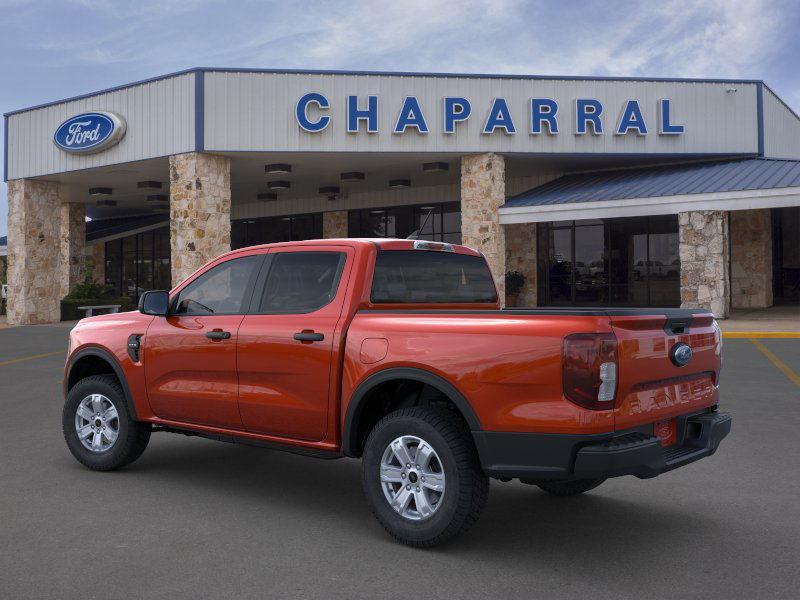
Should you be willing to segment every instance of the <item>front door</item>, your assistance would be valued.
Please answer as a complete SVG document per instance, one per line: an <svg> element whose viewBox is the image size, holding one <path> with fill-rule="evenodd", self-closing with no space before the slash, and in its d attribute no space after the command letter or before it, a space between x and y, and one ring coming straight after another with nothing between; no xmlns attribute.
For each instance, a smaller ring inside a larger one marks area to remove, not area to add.
<svg viewBox="0 0 800 600"><path fill-rule="evenodd" d="M249 304L256 277L264 255L252 255L221 262L206 270L181 289L173 300L169 317L154 319L147 331L144 342L144 361L149 401L155 414L164 419L228 428L242 429L242 424L237 405L238 380L236 371L237 339L239 328Z"/></svg>
<svg viewBox="0 0 800 600"><path fill-rule="evenodd" d="M318 441L323 439L327 430L331 372L336 328L341 316L353 254L350 247L330 247L297 246L274 249L269 255L256 288L251 313L245 316L240 328L238 341L239 407L244 427L249 431L289 438Z"/></svg>

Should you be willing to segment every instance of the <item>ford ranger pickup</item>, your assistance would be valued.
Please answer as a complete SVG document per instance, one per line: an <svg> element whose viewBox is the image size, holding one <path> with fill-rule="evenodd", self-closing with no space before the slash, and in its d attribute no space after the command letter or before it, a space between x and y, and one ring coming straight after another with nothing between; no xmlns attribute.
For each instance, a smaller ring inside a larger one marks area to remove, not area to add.
<svg viewBox="0 0 800 600"><path fill-rule="evenodd" d="M287 450L325 458L362 458L364 493L378 521L395 538L414 547L434 546L464 531L476 521L487 501L490 477L504 481L518 479L559 497L583 493L616 476L653 477L713 454L731 427L731 416L718 411L721 358L721 333L710 311L685 309L583 308L502 309L492 275L483 254L463 246L417 240L331 239L263 245L229 252L207 264L170 291L149 291L142 294L138 311L82 319L71 332L64 378L63 433L73 457L92 470L105 471L127 466L143 453L153 432L170 432Z"/></svg>

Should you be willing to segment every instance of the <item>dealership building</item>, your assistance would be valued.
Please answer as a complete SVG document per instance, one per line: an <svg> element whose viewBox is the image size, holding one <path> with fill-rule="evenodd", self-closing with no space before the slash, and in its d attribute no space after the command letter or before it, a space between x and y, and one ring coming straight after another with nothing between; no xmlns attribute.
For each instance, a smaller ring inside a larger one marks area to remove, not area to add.
<svg viewBox="0 0 800 600"><path fill-rule="evenodd" d="M60 299L88 276L135 301L144 289L170 288L212 258L232 248L262 243L319 238L410 236L468 245L484 252L507 302L519 306L611 306L704 307L725 318L731 309L800 303L800 118L763 81L566 77L229 69L194 69L5 114L5 179L8 183L8 322L14 324L57 322Z"/></svg>

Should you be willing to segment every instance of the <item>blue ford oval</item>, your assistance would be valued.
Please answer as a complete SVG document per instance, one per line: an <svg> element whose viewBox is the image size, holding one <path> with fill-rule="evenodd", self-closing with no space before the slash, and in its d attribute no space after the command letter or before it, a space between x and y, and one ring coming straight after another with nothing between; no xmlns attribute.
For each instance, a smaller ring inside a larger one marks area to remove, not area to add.
<svg viewBox="0 0 800 600"><path fill-rule="evenodd" d="M70 153L82 153L86 154L100 151L118 143L125 134L126 126L125 121L117 114L105 111L96 111L77 115L65 121L59 126L54 135L54 143L61 149Z"/></svg>

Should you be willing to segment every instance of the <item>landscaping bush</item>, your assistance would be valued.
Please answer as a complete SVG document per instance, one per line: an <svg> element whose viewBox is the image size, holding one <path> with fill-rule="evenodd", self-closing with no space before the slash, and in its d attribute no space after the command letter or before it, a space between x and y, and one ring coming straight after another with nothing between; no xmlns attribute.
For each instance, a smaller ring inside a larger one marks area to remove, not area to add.
<svg viewBox="0 0 800 600"><path fill-rule="evenodd" d="M77 309L81 306L106 305L121 305L120 312L132 310L136 307L130 298L115 296L112 288L89 281L84 281L61 300L61 320L77 320L85 317L85 311Z"/></svg>

